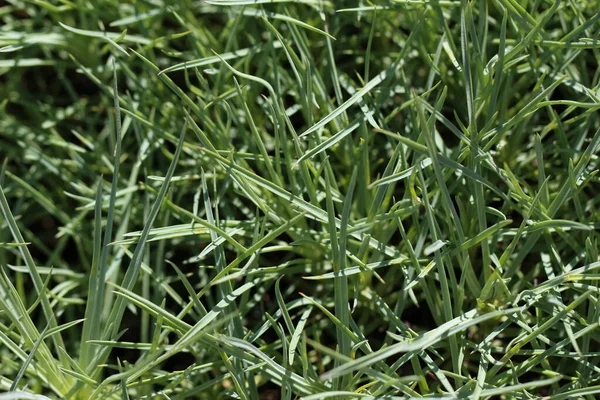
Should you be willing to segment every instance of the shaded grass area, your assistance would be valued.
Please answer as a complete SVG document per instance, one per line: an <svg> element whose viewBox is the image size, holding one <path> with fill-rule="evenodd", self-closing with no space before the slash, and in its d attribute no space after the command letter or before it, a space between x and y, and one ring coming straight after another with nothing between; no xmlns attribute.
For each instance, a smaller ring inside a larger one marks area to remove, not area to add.
<svg viewBox="0 0 600 400"><path fill-rule="evenodd" d="M600 392L598 213L599 85L598 3L594 1L344 1L306 0L108 1L13 1L0 1L0 389L11 393L0 398L70 398L74 399L167 398L312 399L397 398L595 398Z"/></svg>

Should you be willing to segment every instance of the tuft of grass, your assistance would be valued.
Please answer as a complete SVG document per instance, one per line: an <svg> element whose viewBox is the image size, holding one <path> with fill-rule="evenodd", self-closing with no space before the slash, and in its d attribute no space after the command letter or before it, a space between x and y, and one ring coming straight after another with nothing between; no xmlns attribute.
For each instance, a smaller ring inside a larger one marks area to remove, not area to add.
<svg viewBox="0 0 600 400"><path fill-rule="evenodd" d="M328 1L324 0L14 1L0 2L0 399L375 399L433 398L450 399L592 399L600 396L600 287L598 171L600 146L599 5L595 0L454 0Z"/></svg>

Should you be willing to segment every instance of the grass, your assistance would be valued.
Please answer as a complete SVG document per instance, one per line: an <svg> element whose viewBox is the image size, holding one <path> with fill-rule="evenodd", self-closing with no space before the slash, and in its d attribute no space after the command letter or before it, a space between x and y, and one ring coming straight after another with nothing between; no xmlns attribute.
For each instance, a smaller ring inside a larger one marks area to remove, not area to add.
<svg viewBox="0 0 600 400"><path fill-rule="evenodd" d="M375 1L279 0L134 1L0 0L0 395L0 399L370 399L433 398L454 399L593 399L600 395L600 288L598 168L600 144L599 3L587 0Z"/></svg>

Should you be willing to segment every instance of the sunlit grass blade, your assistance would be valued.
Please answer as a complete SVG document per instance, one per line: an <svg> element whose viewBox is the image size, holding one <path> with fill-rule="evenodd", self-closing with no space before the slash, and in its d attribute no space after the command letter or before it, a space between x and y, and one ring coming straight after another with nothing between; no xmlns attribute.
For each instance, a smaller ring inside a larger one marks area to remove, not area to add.
<svg viewBox="0 0 600 400"><path fill-rule="evenodd" d="M121 286L126 289L130 289L136 282L139 275L143 252L151 228L153 223L156 218L161 207L162 201L165 198L169 183L173 175L179 159L188 125L186 120L183 130L180 135L180 139L164 181L158 194L152 209L134 253L131 261L127 269ZM116 298L112 311L107 320L107 327L104 336L108 338L114 338L118 331L120 323L124 313L125 305L122 298Z"/></svg>

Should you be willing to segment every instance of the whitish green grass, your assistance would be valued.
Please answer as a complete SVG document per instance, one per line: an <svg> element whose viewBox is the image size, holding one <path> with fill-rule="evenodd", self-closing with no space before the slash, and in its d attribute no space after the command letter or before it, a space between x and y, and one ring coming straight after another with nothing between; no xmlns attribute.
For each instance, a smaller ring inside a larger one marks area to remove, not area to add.
<svg viewBox="0 0 600 400"><path fill-rule="evenodd" d="M268 0L8 1L0 4L0 399L367 399L426 398L593 399L600 395L599 216L600 83L599 3L594 0L397 0L385 1Z"/></svg>

